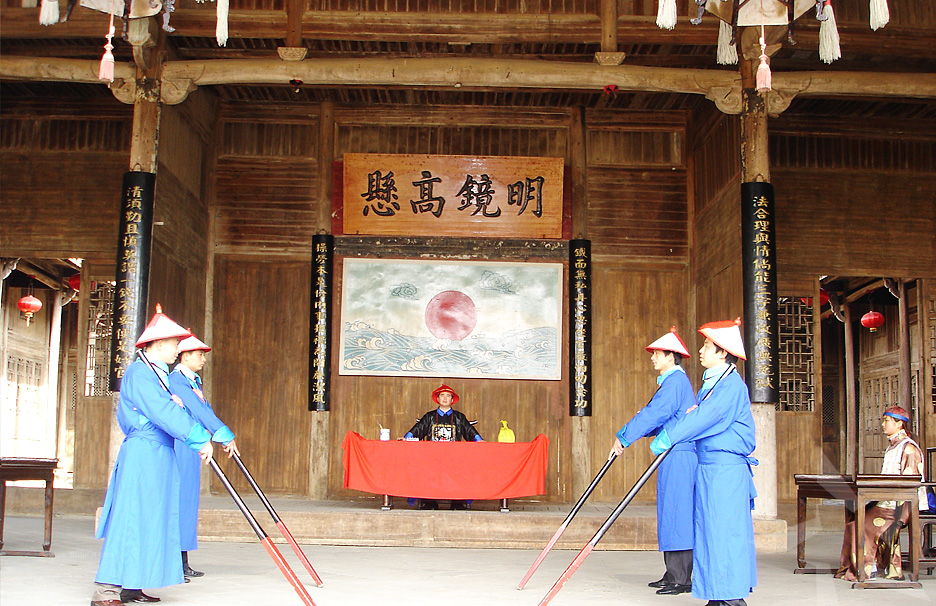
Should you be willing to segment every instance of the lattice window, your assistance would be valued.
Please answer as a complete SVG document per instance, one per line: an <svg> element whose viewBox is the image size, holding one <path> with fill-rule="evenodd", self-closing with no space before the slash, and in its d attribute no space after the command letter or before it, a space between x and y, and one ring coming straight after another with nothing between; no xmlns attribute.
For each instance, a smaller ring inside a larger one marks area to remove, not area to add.
<svg viewBox="0 0 936 606"><path fill-rule="evenodd" d="M778 351L780 371L780 396L777 409L784 411L812 412L815 408L813 317L812 307L801 302L799 298L781 297L778 301L779 338Z"/></svg>
<svg viewBox="0 0 936 606"><path fill-rule="evenodd" d="M109 396L111 393L108 388L109 363L111 351L111 332L113 303L115 286L108 282L95 282L89 296L89 308L87 322L88 342L86 356L84 392L84 396Z"/></svg>
<svg viewBox="0 0 936 606"><path fill-rule="evenodd" d="M836 426L836 416L838 404L838 396L836 386L823 385L822 392L822 424L825 426Z"/></svg>

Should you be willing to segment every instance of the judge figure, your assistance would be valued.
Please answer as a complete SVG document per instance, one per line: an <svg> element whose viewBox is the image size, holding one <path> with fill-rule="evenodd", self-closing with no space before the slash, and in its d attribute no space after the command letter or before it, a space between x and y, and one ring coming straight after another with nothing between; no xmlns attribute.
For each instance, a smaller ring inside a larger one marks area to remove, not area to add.
<svg viewBox="0 0 936 606"><path fill-rule="evenodd" d="M421 440L449 442L447 441L484 441L464 414L452 408L459 400L458 394L448 386L443 384L432 392L432 400L438 405L437 409L425 413L409 431L405 434L405 438L417 438ZM438 509L438 504L436 500L428 499L421 499L419 509ZM451 509L467 509L467 503L463 501L452 501Z"/></svg>

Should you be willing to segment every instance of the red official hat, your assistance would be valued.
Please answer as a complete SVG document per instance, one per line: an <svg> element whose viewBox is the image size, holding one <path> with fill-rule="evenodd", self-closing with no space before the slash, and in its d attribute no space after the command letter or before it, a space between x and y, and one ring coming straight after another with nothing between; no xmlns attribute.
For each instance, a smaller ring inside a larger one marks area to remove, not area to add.
<svg viewBox="0 0 936 606"><path fill-rule="evenodd" d="M720 321L710 322L705 324L699 328L698 332L710 339L721 348L743 360L747 360L739 327L741 322L739 317L732 321Z"/></svg>
<svg viewBox="0 0 936 606"><path fill-rule="evenodd" d="M443 383L442 385L434 390L432 394L432 399L435 403L439 404L438 396L442 393L451 393L453 397L452 405L456 404L459 400L459 396L453 389Z"/></svg>
<svg viewBox="0 0 936 606"><path fill-rule="evenodd" d="M162 313L161 305L156 304L156 312L134 345L138 348L142 348L145 344L164 339L173 338L178 338L182 339L191 336L190 332L182 327Z"/></svg>

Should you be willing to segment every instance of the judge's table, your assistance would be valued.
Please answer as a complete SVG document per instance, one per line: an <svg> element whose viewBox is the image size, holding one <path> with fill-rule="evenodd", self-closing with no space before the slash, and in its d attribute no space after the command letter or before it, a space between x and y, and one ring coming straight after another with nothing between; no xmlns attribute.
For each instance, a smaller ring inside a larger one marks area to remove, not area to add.
<svg viewBox="0 0 936 606"><path fill-rule="evenodd" d="M501 511L509 511L506 499L544 494L547 464L548 438L542 433L531 442L502 443L498 442L471 442L393 441L368 440L350 430L343 441L344 487L385 496L382 509L387 510L391 505L390 496L430 499L474 500L501 500Z"/></svg>
<svg viewBox="0 0 936 606"><path fill-rule="evenodd" d="M51 546L54 472L59 459L48 458L1 457L0 462L0 556L22 556L55 557L50 550ZM6 481L40 480L45 482L45 497L44 501L45 515L45 531L42 551L23 551L3 550L3 527L5 514L6 494Z"/></svg>
<svg viewBox="0 0 936 606"><path fill-rule="evenodd" d="M920 542L922 538L919 514L918 491L923 479L919 476L885 475L860 474L856 477L836 475L794 475L797 492L797 567L793 573L806 574L835 573L838 569L828 568L807 568L805 557L806 498L840 499L845 501L845 519L848 520L848 511L853 511L856 519L857 554L864 553L865 536L863 532L866 506L869 502L882 501L908 501L910 506L909 538L910 581L868 581L863 566L858 566L858 581L851 586L855 588L920 588L919 577L921 547Z"/></svg>

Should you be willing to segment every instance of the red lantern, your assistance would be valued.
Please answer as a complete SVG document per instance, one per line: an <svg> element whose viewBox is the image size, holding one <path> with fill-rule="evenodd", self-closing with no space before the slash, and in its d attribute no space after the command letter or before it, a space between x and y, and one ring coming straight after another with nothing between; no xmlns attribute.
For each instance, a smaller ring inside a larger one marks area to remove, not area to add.
<svg viewBox="0 0 936 606"><path fill-rule="evenodd" d="M68 280L68 285L71 289L75 291L79 291L80 289L81 276L80 273L73 274Z"/></svg>
<svg viewBox="0 0 936 606"><path fill-rule="evenodd" d="M30 321L34 314L42 308L42 302L37 298L30 294L20 298L17 304L18 309L25 315L26 321L26 325L29 326Z"/></svg>
<svg viewBox="0 0 936 606"><path fill-rule="evenodd" d="M820 307L821 307L827 304L829 300L829 295L824 289L820 289L819 298ZM807 298L801 298L800 300L803 304L808 306L812 306L813 300L810 296Z"/></svg>
<svg viewBox="0 0 936 606"><path fill-rule="evenodd" d="M885 320L883 314L875 311L870 311L861 317L861 325L868 328L870 332L876 332L877 329L884 324Z"/></svg>

